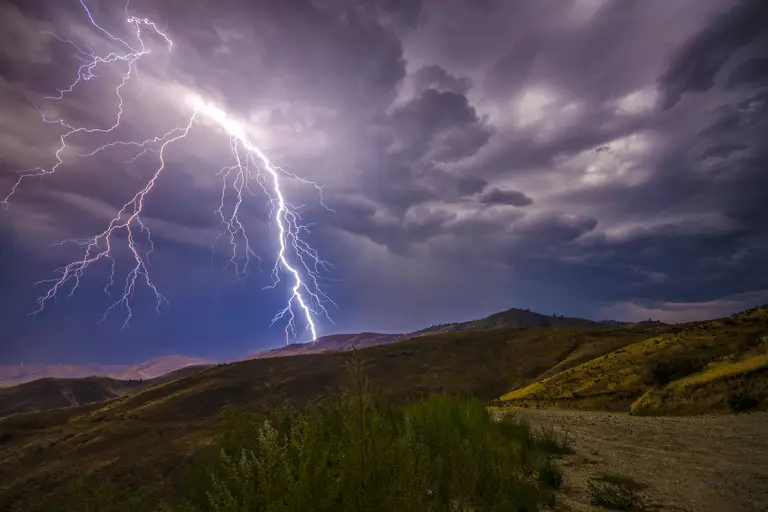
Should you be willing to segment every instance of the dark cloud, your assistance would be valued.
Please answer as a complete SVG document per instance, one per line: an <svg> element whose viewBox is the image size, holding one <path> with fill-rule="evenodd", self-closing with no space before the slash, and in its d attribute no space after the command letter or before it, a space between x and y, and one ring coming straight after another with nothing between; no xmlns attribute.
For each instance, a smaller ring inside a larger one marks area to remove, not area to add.
<svg viewBox="0 0 768 512"><path fill-rule="evenodd" d="M440 66L434 65L421 67L413 76L413 81L417 90L422 91L429 89L433 89L441 91L450 91L459 94L465 94L471 86L471 82L467 77L460 78L453 76Z"/></svg>
<svg viewBox="0 0 768 512"><path fill-rule="evenodd" d="M704 92L712 87L717 74L735 53L759 37L768 35L768 28L763 20L768 19L768 4L760 0L741 0L740 2L689 41L685 46L678 51L667 70L660 78L659 84L662 89L661 105L664 110L672 108L686 92Z"/></svg>
<svg viewBox="0 0 768 512"><path fill-rule="evenodd" d="M519 207L532 205L534 200L521 192L513 190L505 190L494 188L482 194L480 198L481 202L487 204L509 205Z"/></svg>
<svg viewBox="0 0 768 512"><path fill-rule="evenodd" d="M458 179L457 185L457 189L460 195L465 196L481 192L487 187L487 183L484 179L477 177L464 177Z"/></svg>
<svg viewBox="0 0 768 512"><path fill-rule="evenodd" d="M757 57L742 63L733 69L728 78L728 87L751 86L764 86L768 85L768 58L761 57Z"/></svg>
<svg viewBox="0 0 768 512"><path fill-rule="evenodd" d="M272 212L255 178L239 204L232 194L224 199L225 214L238 203L253 252L252 275L244 282L233 274L245 255L243 232L236 235L235 259L221 234L220 209L231 148L222 133L202 119L185 139L168 147L163 171L147 199L143 217L154 242L151 275L172 305L157 318L152 295L144 286L137 288L131 331L116 335L124 311L94 328L110 299L104 293L110 265L93 268L70 301L59 301L38 317L26 317L41 289L33 284L82 253L76 243L50 247L62 239L94 236L145 184L161 165L155 152L136 158L136 147L115 146L91 158L78 157L109 141L153 137L186 122L193 93L225 109L248 129L249 136L284 169L322 184L324 209L314 187L286 178L284 190L307 224L307 238L331 264L324 285L339 307L320 331L412 329L436 322L470 318L511 306L593 317L686 319L738 309L765 297L768 284L760 270L768 265L767 189L768 85L766 81L766 3L759 0L538 1L380 0L374 2L289 0L278 2L133 0L129 12L157 20L175 40L170 52L160 37L147 39L153 53L138 66L140 79L121 90L125 109L113 139L101 132L75 134L55 175L26 180L0 218L0 298L14 303L0 313L7 337L0 358L124 359L177 351L194 354L246 353L279 342L283 332L266 327L284 299L283 288L268 289L275 245ZM88 23L79 1L14 0L0 6L0 194L5 197L21 169L53 165L62 126L43 124L30 99L48 115L100 130L113 126L118 113L115 91L121 76L109 66L99 66L97 77L58 103L43 98L72 83L77 65L72 46L42 32L52 32L107 53L116 47ZM129 39L122 5L94 0L86 2L100 22ZM121 233L115 286L119 288L132 259ZM135 240L142 251L150 248L146 232Z"/></svg>
<svg viewBox="0 0 768 512"><path fill-rule="evenodd" d="M396 152L402 155L409 160L415 160L429 155L431 159L440 162L447 162L471 155L487 142L490 132L481 122L467 98L461 94L449 91L438 91L434 89L427 89L421 95L393 113L392 124L398 135Z"/></svg>

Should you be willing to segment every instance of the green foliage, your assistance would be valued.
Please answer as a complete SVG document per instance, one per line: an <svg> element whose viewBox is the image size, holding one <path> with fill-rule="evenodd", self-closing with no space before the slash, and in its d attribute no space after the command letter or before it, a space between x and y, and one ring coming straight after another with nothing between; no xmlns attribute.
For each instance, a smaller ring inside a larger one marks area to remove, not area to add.
<svg viewBox="0 0 768 512"><path fill-rule="evenodd" d="M536 475L543 486L554 488L562 483L562 473L551 460L534 451L536 443L528 426L513 419L495 422L481 401L444 395L404 405L394 405L382 399L364 378L355 378L352 387L300 410L285 404L264 414L229 410L222 414L215 445L219 457L207 456L194 471L197 482L188 481L190 511L387 511L538 510L538 504L548 497L548 492L536 489L531 478Z"/></svg>
<svg viewBox="0 0 768 512"><path fill-rule="evenodd" d="M589 500L592 505L618 510L628 511L633 510L642 510L646 508L646 499L641 491L644 486L627 477L615 475L604 475L600 477L592 479L588 482L587 495Z"/></svg>
<svg viewBox="0 0 768 512"><path fill-rule="evenodd" d="M11 511L42 510L42 504L55 501L80 478L95 475L113 480L117 473L130 473L130 477L118 479L120 487L174 502L184 485L181 475L192 461L220 459L220 440L234 419L235 408L256 411L242 421L243 436L229 433L228 455L237 457L239 439L253 439L265 420L283 409L286 396L297 409L318 405L317 400L343 385L353 390L356 384L345 376L345 365L350 353L336 353L249 360L215 367L105 402L39 412L23 413L0 419L0 434L9 434L0 447L0 482L0 502ZM543 328L506 328L438 334L357 350L358 365L379 386L386 397L399 404L440 393L469 395L485 401L528 383L557 365L558 371L575 366L588 359L640 340L647 335L628 329L613 330L551 327ZM218 414L225 405L231 405L229 418L221 418ZM199 450L210 443L215 429L217 444L208 450ZM207 472L192 482L211 482ZM528 453L534 459L539 448L533 445Z"/></svg>
<svg viewBox="0 0 768 512"><path fill-rule="evenodd" d="M734 412L744 412L754 408L761 402L756 396L746 392L736 391L731 393L727 397L726 402L729 409Z"/></svg>
<svg viewBox="0 0 768 512"><path fill-rule="evenodd" d="M568 435L565 431L561 433L556 430L554 426L547 427L542 427L538 434L536 444L539 449L545 453L552 455L564 455L573 453Z"/></svg>
<svg viewBox="0 0 768 512"><path fill-rule="evenodd" d="M670 382L698 372L705 368L707 362L700 358L695 356L683 355L678 355L654 359L648 362L646 368L645 381L649 384L659 387L663 387Z"/></svg>
<svg viewBox="0 0 768 512"><path fill-rule="evenodd" d="M117 483L101 479L89 484L82 483L71 488L68 493L61 499L53 502L49 502L45 508L46 512L100 512L108 510L112 512L135 512L139 510L159 510L155 508L149 508L145 497L138 493L123 489Z"/></svg>
<svg viewBox="0 0 768 512"><path fill-rule="evenodd" d="M551 457L545 457L537 469L537 481L541 484L550 488L555 489L560 488L563 482L564 476L563 470L558 466L555 463Z"/></svg>

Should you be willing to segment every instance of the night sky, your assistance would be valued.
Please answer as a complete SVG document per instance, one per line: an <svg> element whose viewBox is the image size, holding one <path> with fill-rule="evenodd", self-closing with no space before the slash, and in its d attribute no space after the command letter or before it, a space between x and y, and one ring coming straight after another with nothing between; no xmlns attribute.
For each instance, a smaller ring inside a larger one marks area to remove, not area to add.
<svg viewBox="0 0 768 512"><path fill-rule="evenodd" d="M185 122L190 106L180 99L195 92L237 116L274 162L323 186L324 209L314 188L286 184L306 223L314 223L308 239L333 267L325 273L331 321L319 319L320 334L363 331L401 332L443 322L471 319L511 307L597 319L687 321L727 314L768 301L768 24L768 2L761 0L381 0L366 2L351 0L135 0L129 13L156 21L175 41L170 53L158 37L146 36L151 53L139 63L140 79L124 87L125 115L115 139L147 139ZM248 195L241 216L256 254L248 279L238 279L223 242L210 249L219 232L220 170L228 161L228 138L203 122L166 152L166 168L148 198L144 218L155 242L150 271L155 284L170 302L158 316L146 285L135 289L130 328L120 331L127 310L118 308L100 323L112 300L103 292L110 266L92 266L71 298L65 293L37 316L28 316L47 287L34 282L55 277L56 269L83 255L81 247L53 243L96 235L157 169L156 154L132 160L123 147L87 159L77 155L109 140L105 135L75 136L55 175L25 181L0 214L0 362L79 362L128 363L166 354L235 358L282 343L284 323L268 326L289 295L285 282L267 290L277 241L264 196ZM110 41L91 25L78 0L7 0L0 5L0 196L8 194L20 169L53 166L61 127L44 124L30 99L50 116L88 127L110 127L117 113L115 68L108 67L58 103L44 100L72 82L79 66L72 47L47 33L109 53ZM90 0L86 2L98 23L130 39L122 2ZM130 268L123 235L115 251L118 281Z"/></svg>

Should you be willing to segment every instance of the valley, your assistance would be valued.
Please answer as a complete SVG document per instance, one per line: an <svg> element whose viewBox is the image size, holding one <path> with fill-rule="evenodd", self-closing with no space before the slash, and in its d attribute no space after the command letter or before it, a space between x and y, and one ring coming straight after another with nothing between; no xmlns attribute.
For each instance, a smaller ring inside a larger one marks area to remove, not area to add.
<svg viewBox="0 0 768 512"><path fill-rule="evenodd" d="M574 326L501 327L414 335L359 349L251 359L232 363L188 368L187 374L172 374L164 381L112 396L95 396L99 401L68 407L57 401L52 410L11 414L0 421L0 501L9 510L31 510L41 505L39 499L60 496L73 486L88 486L97 481L119 482L120 489L137 489L172 503L192 456L213 441L222 408L252 412L269 411L286 399L301 409L349 384L349 364L355 364L389 402L402 404L443 393L454 396L470 396L492 404L498 411L529 411L534 422L550 423L562 413L553 409L580 409L640 414L732 413L728 398L736 392L753 397L748 410L767 409L763 337L768 331L768 310L763 306L726 319L682 325ZM672 375L663 383L646 381L646 372L658 359L696 356L699 366ZM37 381L3 391L43 396L49 392ZM562 416L566 429L581 432L570 416ZM647 404L652 396L655 404L638 409L637 403ZM675 392L696 385L696 392Z"/></svg>

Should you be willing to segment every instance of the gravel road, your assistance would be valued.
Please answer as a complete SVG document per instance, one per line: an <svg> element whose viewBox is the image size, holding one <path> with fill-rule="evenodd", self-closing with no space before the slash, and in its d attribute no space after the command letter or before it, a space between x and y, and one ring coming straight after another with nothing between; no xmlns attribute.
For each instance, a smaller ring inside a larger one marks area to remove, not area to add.
<svg viewBox="0 0 768 512"><path fill-rule="evenodd" d="M522 409L514 412L526 416L535 428L550 427L567 432L575 453L564 457L560 464L565 470L565 482L560 502L565 510L584 511L601 509L589 505L586 493L588 478L604 474L627 476L647 486L646 495L652 510L704 512L768 512L768 412L738 415L682 417L636 417L615 413Z"/></svg>

